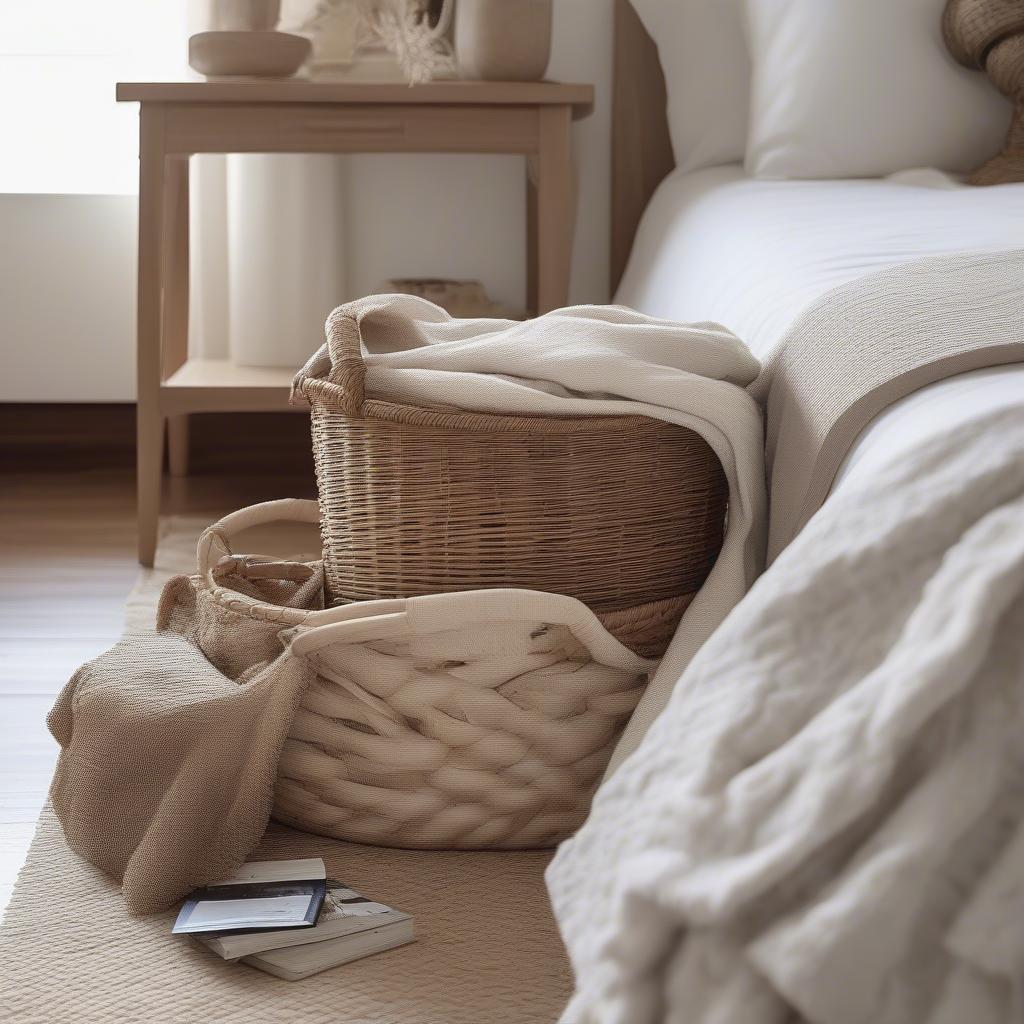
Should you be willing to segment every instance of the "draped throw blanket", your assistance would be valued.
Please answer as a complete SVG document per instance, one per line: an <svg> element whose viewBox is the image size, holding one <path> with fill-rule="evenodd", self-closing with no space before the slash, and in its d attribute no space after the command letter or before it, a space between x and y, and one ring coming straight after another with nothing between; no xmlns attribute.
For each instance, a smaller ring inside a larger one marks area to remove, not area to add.
<svg viewBox="0 0 1024 1024"><path fill-rule="evenodd" d="M218 606L185 575L169 581L161 597L155 631L127 635L109 651L81 667L62 691L47 721L62 748L49 795L71 849L122 882L122 892L129 911L143 914L165 909L191 889L232 873L259 842L270 818L280 752L300 698L315 675L306 661L292 657L279 637L280 623L258 621ZM318 606L322 598L323 573L292 562L294 584L265 578L259 567L227 565L223 585L260 599L301 608ZM288 564L273 566L276 576L287 575Z"/></svg>
<svg viewBox="0 0 1024 1024"><path fill-rule="evenodd" d="M636 750L598 792L588 822L559 851L548 873L549 890L576 974L577 994L562 1018L564 1024L767 1024L806 1020L821 1024L1010 1024L1024 964L1024 403L930 443L866 482L848 485L817 511L849 446L873 413L923 383L980 366L1023 359L1024 262L1016 252L923 261L848 285L807 312L771 362L758 386L767 401L774 563L679 678L667 707Z"/></svg>
<svg viewBox="0 0 1024 1024"><path fill-rule="evenodd" d="M873 417L897 400L930 383L965 371L1024 359L1024 335L1020 313L1024 299L1024 251L1006 253L953 255L924 259L862 278L834 290L809 307L784 335L749 391L765 409L767 474L769 494L767 558L773 560L824 501L847 452ZM610 775L638 744L651 721L662 711L698 645L692 637L708 635L686 618L659 667L644 702L625 733L607 771ZM712 588L704 600L717 601Z"/></svg>
<svg viewBox="0 0 1024 1024"><path fill-rule="evenodd" d="M761 367L740 339L717 323L683 324L662 320L617 306L578 306L557 310L526 322L491 319L454 319L435 305L413 296L369 296L346 305L345 312L358 321L364 351L366 396L415 405L449 405L472 411L562 416L589 415L644 415L687 427L704 437L721 462L729 489L729 513L723 545L709 577L687 609L663 661L667 667L654 675L615 750L609 771L637 745L650 723L660 714L684 666L745 593L763 566L766 499L763 466L763 427L760 407L746 391ZM301 375L326 377L330 359L323 349L304 368Z"/></svg>

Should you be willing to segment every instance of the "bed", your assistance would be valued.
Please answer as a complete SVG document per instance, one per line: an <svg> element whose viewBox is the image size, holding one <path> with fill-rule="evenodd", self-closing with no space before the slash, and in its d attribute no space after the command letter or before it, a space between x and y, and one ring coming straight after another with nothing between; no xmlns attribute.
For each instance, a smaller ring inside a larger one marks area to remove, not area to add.
<svg viewBox="0 0 1024 1024"><path fill-rule="evenodd" d="M739 165L708 168L687 175L676 170L666 117L666 87L656 47L629 0L615 0L612 129L611 287L615 300L649 314L687 321L714 320L734 330L760 359L766 357L803 308L836 286L877 270L937 253L1010 249L1024 241L1024 184L975 189L933 170L908 171L885 180L763 181L748 179ZM875 467L930 432L960 423L991 406L1024 401L1024 365L976 371L929 387L888 409L855 445L839 478L856 462Z"/></svg>
<svg viewBox="0 0 1024 1024"><path fill-rule="evenodd" d="M944 373L858 421L814 513L679 674L663 711L598 791L588 823L559 849L546 880L577 988L561 1024L1007 1024L1024 1009L1024 471L1024 251L1024 185L972 190L935 171L904 172L885 180L765 182L747 179L737 166L676 173L663 118L665 91L653 47L626 0L617 0L611 282L618 301L656 318L722 322L770 366L780 346L829 295L852 287L858 303L875 294L860 282L895 281L889 307L952 333L943 311L915 309L914 267L966 252L953 269L968 281L987 280L992 307L966 330L1002 332L1008 342L969 372ZM497 869L490 855L444 854L434 870L470 899L450 935L434 921L451 921L449 892L399 850L375 855L274 829L266 836L265 856L327 855L370 892L391 884L399 905L414 907L424 891L443 908L424 930L446 938L409 949L408 986L394 986L394 960L378 959L337 981L367 1020L548 1022L570 981L551 927L537 911L542 855L510 854ZM90 964L105 963L104 986L124 989L127 1011L167 1000L169 1019L187 1020L220 998L227 1014L319 1020L337 1011L337 989L312 986L302 1007L267 977L240 979L179 948L170 961L161 920L124 925L115 887L71 857L48 816L6 937L28 1021L53 1010L54 976L66 993L109 1001ZM63 919L40 930L37 906L51 905L83 906L76 932ZM490 939L460 924L504 911ZM811 347L802 356L826 380L831 351ZM91 941L103 920L122 940L109 948ZM738 385L759 441L761 413ZM763 491L762 445L753 466Z"/></svg>
<svg viewBox="0 0 1024 1024"><path fill-rule="evenodd" d="M928 256L958 251L1005 250L1024 240L1024 185L1009 185L977 190L934 170L911 171L885 180L760 181L747 178L740 166L727 166L683 174L672 171L656 189L643 215L615 301L659 317L687 321L716 320L737 333L760 359L766 358L802 310L831 289L881 269ZM948 431L997 406L1024 403L1024 364L976 370L933 384L891 406L865 433L850 453L839 479L856 463L865 471L879 466L935 432Z"/></svg>
<svg viewBox="0 0 1024 1024"><path fill-rule="evenodd" d="M684 670L662 714L597 794L589 822L561 848L548 874L549 891L573 963L577 990L563 1024L749 1024L1010 1024L1024 1011L1024 625L1024 183L974 189L936 170L907 170L883 179L766 181L749 179L738 165L676 172L665 120L665 86L656 49L627 0L617 0L613 136L612 285L616 301L657 317L721 323L739 335L767 367L804 368L803 385L774 402L771 379L766 384L769 485L777 490L788 435L772 431L772 419L814 422L814 373L826 389L843 390L829 362L854 375L861 369L844 353L846 312L856 352L871 360L872 300L884 300L891 335L905 343L920 322L936 330L912 339L920 359L962 329L1001 335L1003 345L962 372L951 362L862 407L813 507L770 553L768 568ZM805 325L821 328L832 296L844 296L822 335L832 350L799 335ZM970 269L988 266L992 288L973 291ZM935 267L945 268L940 285L917 289Z"/></svg>

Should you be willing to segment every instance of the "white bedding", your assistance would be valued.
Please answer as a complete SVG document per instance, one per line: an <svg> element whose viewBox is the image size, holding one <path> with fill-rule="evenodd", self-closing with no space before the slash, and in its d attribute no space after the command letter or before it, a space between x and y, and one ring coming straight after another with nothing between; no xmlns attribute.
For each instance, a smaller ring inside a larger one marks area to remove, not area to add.
<svg viewBox="0 0 1024 1024"><path fill-rule="evenodd" d="M764 359L800 312L829 289L887 267L935 254L1015 248L1024 244L1024 184L972 189L936 171L911 171L884 180L758 181L746 177L739 165L669 176L655 194L645 214L616 301L655 316L686 321L716 320L736 332L759 358ZM1014 365L964 374L928 387L889 408L864 432L839 474L838 481L876 470L916 443L995 408L1024 402L1024 365Z"/></svg>
<svg viewBox="0 0 1024 1024"><path fill-rule="evenodd" d="M974 419L955 434L945 433L830 498L698 653L643 743L598 791L589 820L559 851L546 875L557 919L573 960L577 993L561 1024L1019 1024L1024 1018L1024 498L1024 404Z"/></svg>
<svg viewBox="0 0 1024 1024"><path fill-rule="evenodd" d="M1024 1020L1024 614L1024 365L964 373L915 392L874 419L847 456L838 487L693 659L646 738L598 790L587 823L560 848L546 875L555 913L573 963L576 991L562 1024L1013 1024ZM912 339L931 338L935 353L971 329L1002 344L1021 335L1024 289L1018 251L1024 240L1024 186L970 191L934 174L871 182L754 182L724 168L670 179L650 206L618 301L659 317L719 321L739 334L764 361L804 310L833 288L872 275L825 333L810 329L803 339L834 337L836 350L867 353L879 327L878 361L886 367L886 330L906 307ZM988 250L1004 275L989 292L959 271L933 290L913 286L923 257ZM911 297L931 294L929 305L914 312Z"/></svg>

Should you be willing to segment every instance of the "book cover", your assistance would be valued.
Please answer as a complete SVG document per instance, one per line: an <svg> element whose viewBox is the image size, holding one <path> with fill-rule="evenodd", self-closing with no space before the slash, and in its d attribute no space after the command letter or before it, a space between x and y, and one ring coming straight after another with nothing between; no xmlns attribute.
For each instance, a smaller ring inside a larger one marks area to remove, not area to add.
<svg viewBox="0 0 1024 1024"><path fill-rule="evenodd" d="M172 929L175 934L185 934L294 929L312 929L316 925L326 894L326 870L321 858L299 860L254 862L243 865L230 877L193 892L184 903Z"/></svg>
<svg viewBox="0 0 1024 1024"><path fill-rule="evenodd" d="M227 932L194 935L197 941L226 959L236 959L269 950L293 946L319 943L328 940L348 938L395 924L412 921L411 916L382 903L369 899L341 882L332 879L326 881L326 894L319 920L314 928L302 930L289 929L254 932Z"/></svg>

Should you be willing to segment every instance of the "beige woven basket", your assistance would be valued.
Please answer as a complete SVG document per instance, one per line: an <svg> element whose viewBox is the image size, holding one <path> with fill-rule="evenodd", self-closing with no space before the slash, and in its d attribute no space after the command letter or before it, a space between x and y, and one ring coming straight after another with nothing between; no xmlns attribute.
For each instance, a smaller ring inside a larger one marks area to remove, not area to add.
<svg viewBox="0 0 1024 1024"><path fill-rule="evenodd" d="M310 660L318 675L301 700L281 754L273 816L297 828L345 840L399 847L465 849L548 847L558 843L581 825L616 742L657 662L636 656L607 632L589 609L574 598L528 591L492 589L310 610L259 599L262 593L277 597L313 575L305 565L234 555L231 541L240 530L277 520L313 523L319 518L315 501L278 501L243 509L209 528L200 540L196 584L204 593L196 636L241 670L280 651L279 636L290 640L290 655Z"/></svg>
<svg viewBox="0 0 1024 1024"><path fill-rule="evenodd" d="M722 467L707 441L691 430L647 417L528 417L409 406L365 398L365 370L357 322L337 312L328 322L326 376L299 374L294 391L311 404L313 442L321 508L327 590L332 604L492 587L523 587L576 597L601 616L607 627L638 653L661 655L686 607L710 571L722 543L727 487Z"/></svg>

